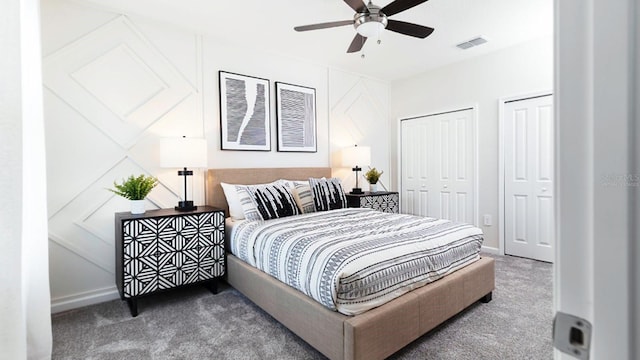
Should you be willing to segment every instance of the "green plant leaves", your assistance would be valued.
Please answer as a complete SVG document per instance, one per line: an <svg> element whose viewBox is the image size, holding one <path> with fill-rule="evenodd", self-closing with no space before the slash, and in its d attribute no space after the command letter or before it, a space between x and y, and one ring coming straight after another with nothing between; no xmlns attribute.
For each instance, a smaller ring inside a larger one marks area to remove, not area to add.
<svg viewBox="0 0 640 360"><path fill-rule="evenodd" d="M120 184L119 184L114 181L114 189L107 189L107 190L130 200L143 200L156 185L158 182L157 178L142 174L136 177L132 175L130 176Z"/></svg>
<svg viewBox="0 0 640 360"><path fill-rule="evenodd" d="M383 171L378 171L375 167L370 169L365 173L365 177L370 184L376 184L383 173Z"/></svg>

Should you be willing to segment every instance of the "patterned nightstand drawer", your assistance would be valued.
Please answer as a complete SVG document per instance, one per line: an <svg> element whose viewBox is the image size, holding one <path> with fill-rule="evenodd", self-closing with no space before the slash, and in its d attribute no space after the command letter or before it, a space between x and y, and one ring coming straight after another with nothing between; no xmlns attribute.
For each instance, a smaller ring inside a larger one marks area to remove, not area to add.
<svg viewBox="0 0 640 360"><path fill-rule="evenodd" d="M214 281L225 274L224 214L223 210L202 206L198 210L189 212L178 212L170 209L149 211L141 215L133 215L129 213L117 213L115 217L116 233L116 282L122 299L128 300L133 317L137 315L136 297L153 293L160 290L170 289L185 285L208 281Z"/></svg>
<svg viewBox="0 0 640 360"><path fill-rule="evenodd" d="M380 211L390 213L399 213L399 196L398 192L366 192L362 194L347 194L348 207L354 207L369 208Z"/></svg>

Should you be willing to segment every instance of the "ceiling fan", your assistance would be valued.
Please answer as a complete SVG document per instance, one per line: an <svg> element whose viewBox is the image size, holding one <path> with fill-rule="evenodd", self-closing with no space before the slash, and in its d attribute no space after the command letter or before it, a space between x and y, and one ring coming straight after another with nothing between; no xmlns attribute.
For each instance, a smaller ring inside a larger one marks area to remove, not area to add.
<svg viewBox="0 0 640 360"><path fill-rule="evenodd" d="M349 25L353 25L358 32L349 47L347 53L357 52L361 50L367 38L378 36L383 29L385 29L406 35L421 38L425 38L431 34L434 30L433 28L406 22L388 19L388 17L409 9L427 1L428 0L396 0L381 8L371 3L365 4L363 0L343 0L356 12L352 20L337 21L300 26L295 27L294 30L299 31L305 31L329 28Z"/></svg>

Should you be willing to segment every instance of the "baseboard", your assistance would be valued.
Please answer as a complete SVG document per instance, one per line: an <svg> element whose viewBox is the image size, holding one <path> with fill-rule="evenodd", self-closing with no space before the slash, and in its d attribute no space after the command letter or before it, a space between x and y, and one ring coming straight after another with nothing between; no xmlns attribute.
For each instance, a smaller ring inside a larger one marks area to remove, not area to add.
<svg viewBox="0 0 640 360"><path fill-rule="evenodd" d="M51 313L57 313L90 305L117 299L120 297L116 287L112 285L112 287L103 288L65 296L57 298L51 300Z"/></svg>
<svg viewBox="0 0 640 360"><path fill-rule="evenodd" d="M487 253L495 255L502 255L499 249L497 248L485 246L483 245L481 249L481 251Z"/></svg>

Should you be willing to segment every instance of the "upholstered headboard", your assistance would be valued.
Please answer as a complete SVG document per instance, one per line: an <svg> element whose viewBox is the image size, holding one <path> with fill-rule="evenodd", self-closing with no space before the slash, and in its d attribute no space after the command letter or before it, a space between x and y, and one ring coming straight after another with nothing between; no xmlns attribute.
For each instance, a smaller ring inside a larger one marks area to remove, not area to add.
<svg viewBox="0 0 640 360"><path fill-rule="evenodd" d="M257 168L235 169L209 169L207 173L206 196L206 204L212 206L219 208L224 209L227 217L229 214L227 202L220 184L221 182L235 184L255 184L268 183L279 179L298 180L306 180L310 177L331 177L331 168L325 167L317 168Z"/></svg>

